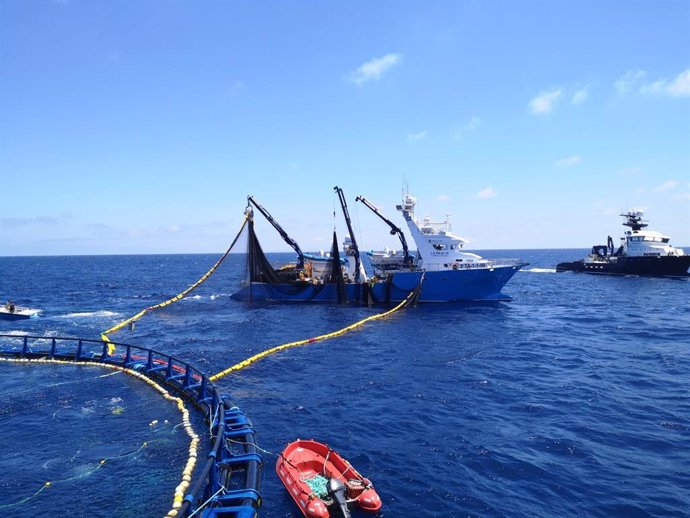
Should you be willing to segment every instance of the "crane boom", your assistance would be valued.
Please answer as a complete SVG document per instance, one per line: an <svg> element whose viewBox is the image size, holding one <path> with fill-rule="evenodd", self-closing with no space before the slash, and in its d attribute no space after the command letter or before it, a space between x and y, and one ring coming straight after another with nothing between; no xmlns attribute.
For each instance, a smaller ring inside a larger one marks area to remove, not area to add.
<svg viewBox="0 0 690 518"><path fill-rule="evenodd" d="M352 244L355 260L355 266L354 279L355 283L360 283L360 256L354 233L352 228L351 221L343 191L340 187L336 186L335 185L334 190L338 195Z"/></svg>
<svg viewBox="0 0 690 518"><path fill-rule="evenodd" d="M405 236L401 229L385 217L376 206L370 203L367 199L360 195L356 197L356 201L360 201L386 223L388 224L391 229L391 235L395 235L397 234L401 242L404 256L404 264L410 264L413 262L413 258L409 254L408 248Z"/></svg>
<svg viewBox="0 0 690 518"><path fill-rule="evenodd" d="M290 237L278 223L262 205L255 200L252 196L248 196L247 201L256 207L278 232L286 243L294 249L298 256L297 268L304 268L304 255L296 241Z"/></svg>

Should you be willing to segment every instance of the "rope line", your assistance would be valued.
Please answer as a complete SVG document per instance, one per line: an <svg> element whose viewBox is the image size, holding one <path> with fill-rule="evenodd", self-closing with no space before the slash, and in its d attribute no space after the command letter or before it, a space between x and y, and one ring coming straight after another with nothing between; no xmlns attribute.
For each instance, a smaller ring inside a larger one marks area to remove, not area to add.
<svg viewBox="0 0 690 518"><path fill-rule="evenodd" d="M220 494L226 491L226 490L225 486L221 485L220 489L215 493L208 498L205 502L201 503L197 509L192 512L187 518L192 518L211 502Z"/></svg>
<svg viewBox="0 0 690 518"><path fill-rule="evenodd" d="M280 454L269 451L258 446L258 445L247 442L235 440L236 439L231 439L227 438L229 439L225 439L226 441L234 444L245 445L249 445L255 447L255 448L263 453L273 456L277 457L282 455L282 453Z"/></svg>
<svg viewBox="0 0 690 518"><path fill-rule="evenodd" d="M145 441L137 450L121 455L113 457L100 459L94 468L75 476L57 480L50 481L46 481L40 489L31 495L27 496L16 502L7 504L0 505L0 509L4 509L18 506L27 502L38 496L42 492L46 489L60 483L68 482L78 480L89 476L98 470L108 461L118 460L132 456L138 453L143 449L148 446L149 442Z"/></svg>
<svg viewBox="0 0 690 518"><path fill-rule="evenodd" d="M411 292L407 296L402 302L392 309L363 319L337 331L302 340L292 342L273 347L244 360L228 368L209 377L210 381L215 381L232 373L247 367L252 364L273 354L291 348L310 344L337 337L360 327L369 322L387 317L414 302L418 296L424 279L424 272L420 279L418 286Z"/></svg>
<svg viewBox="0 0 690 518"><path fill-rule="evenodd" d="M197 288L213 274L234 247L242 232L249 217L245 215L239 231L234 239L228 248L222 256L201 278L188 288L172 298L158 304L146 308L135 315L104 331L101 335L101 340L108 345L108 354L111 355L115 353L115 345L109 339L109 335L114 333L138 320L149 312L165 307L180 300Z"/></svg>
<svg viewBox="0 0 690 518"><path fill-rule="evenodd" d="M15 358L8 358L0 357L0 361L16 363L59 364L96 366L126 373L148 384L157 391L166 399L175 403L182 416L182 421L186 432L190 439L190 443L188 460L182 472L182 482L175 488L172 507L165 517L172 518L178 514L178 510L182 505L185 491L189 488L198 453L199 437L195 432L191 424L189 412L181 398L172 395L162 386L139 372L116 365L85 361L75 361L40 358L41 359ZM45 489L54 483L46 482L42 488L32 495L16 503L7 505L18 505L25 502L38 495ZM68 481L88 475L99 469L107 461L103 458L94 469L80 476L58 481L61 482ZM146 447L145 442L141 448Z"/></svg>

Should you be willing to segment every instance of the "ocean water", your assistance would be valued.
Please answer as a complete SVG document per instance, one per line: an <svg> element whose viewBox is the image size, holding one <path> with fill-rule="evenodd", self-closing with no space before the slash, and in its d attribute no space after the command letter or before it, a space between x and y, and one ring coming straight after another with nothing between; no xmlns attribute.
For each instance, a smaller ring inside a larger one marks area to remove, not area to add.
<svg viewBox="0 0 690 518"><path fill-rule="evenodd" d="M419 305L335 339L281 352L219 381L219 385L252 419L260 446L267 451L262 486L262 518L297 518L301 515L275 474L275 454L297 437L327 442L373 482L383 501L382 517L690 517L690 282L684 280L594 276L554 272L555 263L582 257L586 250L480 251L486 257L519 257L530 263L503 288L514 300L495 304ZM188 441L180 426L177 410L146 386L126 376L88 367L0 364L0 516L25 517L62 515L77 517L163 516L168 510L187 455ZM0 258L0 296L43 311L38 318L17 322L0 321L0 333L97 338L102 331L150 305L163 301L190 286L218 259L215 255L46 257ZM269 347L334 331L385 308L237 303L229 298L244 275L243 256L231 255L215 274L188 298L141 319L133 330L121 330L112 339L152 348L180 357L211 375ZM273 254L277 264L292 256Z"/></svg>

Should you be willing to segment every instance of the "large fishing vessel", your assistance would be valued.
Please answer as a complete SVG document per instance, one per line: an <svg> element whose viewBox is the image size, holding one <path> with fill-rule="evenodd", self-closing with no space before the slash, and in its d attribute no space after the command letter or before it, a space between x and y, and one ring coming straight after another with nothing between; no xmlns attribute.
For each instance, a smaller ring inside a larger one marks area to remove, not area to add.
<svg viewBox="0 0 690 518"><path fill-rule="evenodd" d="M342 190L336 187L349 233L341 258L335 231L330 254L324 255L325 260L315 261L301 251L297 243L288 236L263 207L249 196L248 201L261 211L298 254L297 263L275 269L263 253L254 232L252 209L248 206L248 278L242 287L233 297L242 300L267 300L293 302L327 302L384 303L402 301L418 287L418 302L491 301L511 300L501 290L517 271L526 264L518 260L489 260L461 250L466 241L451 232L448 220L441 224L433 224L427 217L420 226L414 214L416 199L407 193L398 209L405 219L417 247L416 254L410 254L402 230L387 219L361 196L356 199L362 201L391 227L391 233L399 234L404 250L398 255L372 254L369 258L372 267L368 273L362 260L352 228L346 202Z"/></svg>
<svg viewBox="0 0 690 518"><path fill-rule="evenodd" d="M682 249L671 246L669 242L670 238L656 231L646 230L648 223L642 219L644 215L642 211L634 209L619 215L626 219L622 224L630 229L625 231L618 249L614 249L613 239L609 236L606 245L595 245L590 254L581 260L561 263L556 266L557 272L571 271L598 274L683 277L688 275L688 268L690 268L690 255L686 255Z"/></svg>

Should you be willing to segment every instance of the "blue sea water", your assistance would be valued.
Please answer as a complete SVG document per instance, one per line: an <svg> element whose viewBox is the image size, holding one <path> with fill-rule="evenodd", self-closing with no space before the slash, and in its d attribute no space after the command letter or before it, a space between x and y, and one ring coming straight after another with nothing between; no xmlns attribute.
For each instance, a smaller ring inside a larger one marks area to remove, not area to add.
<svg viewBox="0 0 690 518"><path fill-rule="evenodd" d="M381 517L677 517L690 516L690 282L683 280L555 274L555 263L583 257L585 250L523 250L507 254L530 262L504 289L511 303L420 305L335 339L280 352L218 382L254 423L260 447L275 453L295 438L312 438L329 443L374 483L384 502ZM176 409L145 385L126 376L91 368L0 363L0 516L25 517L62 515L77 517L163 516L169 509L189 448ZM0 333L97 338L101 332L144 308L177 294L198 279L218 258L213 255L0 258L0 296L43 311L38 318L17 322L0 321ZM239 303L229 298L244 275L243 256L231 255L215 274L188 298L143 318L132 331L122 330L112 338L178 356L211 375L269 347L339 329L384 308ZM260 517L297 518L301 515L274 473L275 458L266 453ZM481 254L506 257L506 250ZM292 256L273 254L277 263ZM37 493L47 480L57 483ZM204 424L196 418L198 433Z"/></svg>

